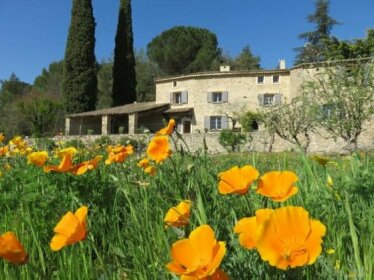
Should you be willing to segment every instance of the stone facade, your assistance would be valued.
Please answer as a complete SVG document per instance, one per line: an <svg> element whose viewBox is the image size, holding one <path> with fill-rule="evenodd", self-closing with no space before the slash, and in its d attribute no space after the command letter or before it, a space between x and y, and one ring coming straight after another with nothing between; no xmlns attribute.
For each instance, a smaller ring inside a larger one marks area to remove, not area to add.
<svg viewBox="0 0 374 280"><path fill-rule="evenodd" d="M208 117L215 116L221 116L223 122L227 122L227 128L232 128L231 115L239 111L256 111L260 105L259 96L268 95L268 98L273 98L273 101L266 102L276 102L275 95L279 96L279 102L286 98L291 98L291 79L290 70L284 69L279 70L250 71L230 72L216 72L201 74L194 74L169 78L156 79L156 103L160 103L171 102L171 109L188 108L193 108L193 116L184 118L191 121L191 133L197 133L202 132L206 129L215 130L207 126ZM180 93L187 95L186 102L175 98ZM214 102L212 95L221 93L221 101ZM226 128L223 123L221 128ZM183 126L183 122L179 125Z"/></svg>

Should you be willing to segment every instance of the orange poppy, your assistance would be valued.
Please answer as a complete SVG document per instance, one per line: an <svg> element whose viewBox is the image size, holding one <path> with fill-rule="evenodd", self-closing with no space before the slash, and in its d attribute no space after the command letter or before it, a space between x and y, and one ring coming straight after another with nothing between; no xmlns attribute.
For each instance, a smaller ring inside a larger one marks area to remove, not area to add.
<svg viewBox="0 0 374 280"><path fill-rule="evenodd" d="M156 136L165 135L170 135L173 131L176 123L174 119L170 119L167 126L163 128L156 132Z"/></svg>
<svg viewBox="0 0 374 280"><path fill-rule="evenodd" d="M234 232L239 234L239 242L244 248L249 249L255 249L257 242L257 236L259 225L266 221L274 210L272 209L260 209L256 211L256 216L244 218L238 221L234 228Z"/></svg>
<svg viewBox="0 0 374 280"><path fill-rule="evenodd" d="M240 194L246 194L249 188L253 181L257 179L260 173L253 167L249 165L247 165L240 168L235 166L228 170L220 173L218 176L220 180L218 185L219 193L224 195L233 193Z"/></svg>
<svg viewBox="0 0 374 280"><path fill-rule="evenodd" d="M168 226L177 227L183 226L188 224L189 223L190 213L191 201L187 200L185 200L181 202L175 207L170 208L166 214L165 218L164 219L164 223L168 225Z"/></svg>
<svg viewBox="0 0 374 280"><path fill-rule="evenodd" d="M182 275L180 279L181 280L230 280L230 278L228 276L222 269L218 268L212 275L203 278L199 278L196 276Z"/></svg>
<svg viewBox="0 0 374 280"><path fill-rule="evenodd" d="M147 153L148 157L157 163L159 163L163 161L168 158L171 154L172 153L170 148L168 136L155 136L150 142L147 149Z"/></svg>
<svg viewBox="0 0 374 280"><path fill-rule="evenodd" d="M149 160L146 158L145 158L141 160L137 163L137 166L143 168L147 168L149 165Z"/></svg>
<svg viewBox="0 0 374 280"><path fill-rule="evenodd" d="M215 240L214 230L208 225L202 225L191 232L188 239L183 239L176 242L172 245L171 254L172 260L173 261L167 264L167 268L172 272L178 275L183 275L181 279L209 279L208 277L214 274L218 268L226 252L225 242ZM188 278L190 277L196 277L194 278Z"/></svg>
<svg viewBox="0 0 374 280"><path fill-rule="evenodd" d="M68 245L73 244L85 239L87 234L86 223L86 218L88 210L87 206L81 206L74 214L70 211L64 215L54 229L55 234L51 241L50 246L53 251L57 251Z"/></svg>
<svg viewBox="0 0 374 280"><path fill-rule="evenodd" d="M284 172L276 171L271 171L262 176L259 181L257 188L257 193L270 198L275 201L282 202L294 195L298 192L298 188L292 185L297 182L298 178L296 174L292 172L288 171L282 171Z"/></svg>
<svg viewBox="0 0 374 280"><path fill-rule="evenodd" d="M0 143L4 141L5 137L2 132L1 134L0 132Z"/></svg>
<svg viewBox="0 0 374 280"><path fill-rule="evenodd" d="M40 167L44 165L44 164L48 159L48 153L45 151L41 151L39 152L33 152L28 155L28 164L32 164Z"/></svg>
<svg viewBox="0 0 374 280"><path fill-rule="evenodd" d="M0 257L1 257L7 260L12 263L21 265L26 263L28 257L22 245L16 237L14 233L10 232L6 232L0 236Z"/></svg>
<svg viewBox="0 0 374 280"><path fill-rule="evenodd" d="M157 170L156 169L154 166L149 166L145 168L144 167L144 171L145 173L150 175L153 176L155 175Z"/></svg>
<svg viewBox="0 0 374 280"><path fill-rule="evenodd" d="M124 161L127 157L128 155L133 154L134 150L132 145L129 145L125 146L118 146L114 147L110 146L108 148L108 154L109 152L108 158L105 162L106 165L108 165L114 162L116 163L120 163Z"/></svg>
<svg viewBox="0 0 374 280"><path fill-rule="evenodd" d="M291 266L291 268L313 264L322 251L321 243L326 231L326 227L318 220L309 219L309 214L303 207L288 206L274 210L268 219L263 223L259 225L257 243L257 249L262 259L271 265L284 270Z"/></svg>
<svg viewBox="0 0 374 280"><path fill-rule="evenodd" d="M85 161L74 166L70 171L72 173L76 175L81 175L85 173L89 170L96 169L98 165L102 158L102 156L96 156L95 158L88 161Z"/></svg>
<svg viewBox="0 0 374 280"><path fill-rule="evenodd" d="M4 147L0 147L0 156L10 155L9 154L9 146L2 146Z"/></svg>
<svg viewBox="0 0 374 280"><path fill-rule="evenodd" d="M76 152L76 149L71 147L59 151L57 154L58 157L62 159L59 165L57 166L44 166L44 172L48 173L49 171L57 172L61 173L70 171L73 167L73 163L72 159Z"/></svg>

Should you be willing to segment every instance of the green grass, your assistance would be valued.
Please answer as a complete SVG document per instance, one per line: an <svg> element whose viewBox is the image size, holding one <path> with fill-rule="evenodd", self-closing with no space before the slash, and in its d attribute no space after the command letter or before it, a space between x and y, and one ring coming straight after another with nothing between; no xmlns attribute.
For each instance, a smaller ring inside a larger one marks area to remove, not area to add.
<svg viewBox="0 0 374 280"><path fill-rule="evenodd" d="M140 159L133 155L124 163L105 166L102 162L97 169L80 176L68 174L45 174L42 169L27 164L25 158L0 158L0 169L4 175L0 178L0 232L14 231L29 254L28 265L16 266L0 260L0 279L177 279L166 270L165 266L170 260L170 247L178 238L179 233L163 226L163 219L168 209L184 199L190 199L193 203L191 223L182 230L185 237L200 224L209 224L215 231L217 239L226 241L227 251L221 267L234 279L373 279L374 240L374 158L373 154L359 155L333 159L336 163L324 167L304 155L295 153L265 154L254 153L216 156L212 157L184 152L183 154L175 154L163 164L158 166L157 176L148 177L135 163ZM261 260L256 251L248 251L239 245L237 236L232 231L237 220L254 214L255 210L265 206L277 208L279 204L262 198L252 190L245 196L220 196L217 190L217 174L235 165L240 165L253 164L262 174L271 170L292 170L299 176L299 193L283 204L302 206L308 210L312 218L320 220L327 228L322 252L316 263L310 266L286 271L277 270ZM88 235L86 240L53 253L49 247L54 226L67 211L74 211L82 205L89 206L88 225ZM335 180L333 188L328 187L326 183L327 173ZM6 172L2 166L8 162L13 168ZM325 252L332 247L336 253L330 255ZM87 159L92 155L80 155Z"/></svg>

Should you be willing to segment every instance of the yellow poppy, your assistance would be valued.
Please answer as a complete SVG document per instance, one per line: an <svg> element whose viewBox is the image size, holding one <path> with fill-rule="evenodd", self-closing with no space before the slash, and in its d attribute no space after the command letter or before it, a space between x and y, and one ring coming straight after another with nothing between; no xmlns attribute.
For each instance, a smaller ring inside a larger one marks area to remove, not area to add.
<svg viewBox="0 0 374 280"><path fill-rule="evenodd" d="M269 262L269 264L278 268L285 270L290 267L292 268L307 265L313 264L322 251L321 243L326 231L326 227L319 221L315 220L309 218L309 214L303 207L288 206L274 210L266 221L259 225L257 241L257 249L262 259Z"/></svg>
<svg viewBox="0 0 374 280"><path fill-rule="evenodd" d="M247 165L240 168L235 166L228 170L219 174L218 176L220 180L218 185L219 193L224 195L233 193L240 194L246 194L249 188L253 181L257 179L260 173L253 167L249 165Z"/></svg>
<svg viewBox="0 0 374 280"><path fill-rule="evenodd" d="M295 173L288 171L282 171L284 172L276 171L271 171L262 176L259 181L257 188L257 193L270 198L275 201L282 202L286 200L290 197L294 195L298 192L298 188L292 185L297 182L298 178Z"/></svg>
<svg viewBox="0 0 374 280"><path fill-rule="evenodd" d="M170 148L168 136L155 136L150 142L147 149L147 153L148 157L157 163L159 163L163 161L168 158L171 154L172 153Z"/></svg>
<svg viewBox="0 0 374 280"><path fill-rule="evenodd" d="M0 143L2 143L4 141L5 137L2 132L1 134L0 132Z"/></svg>
<svg viewBox="0 0 374 280"><path fill-rule="evenodd" d="M0 257L1 257L5 259L14 264L25 264L27 261L28 256L27 255L24 248L17 238L14 233L10 232L6 232L0 236Z"/></svg>
<svg viewBox="0 0 374 280"><path fill-rule="evenodd" d="M176 123L174 119L170 119L167 126L163 128L156 132L156 136L165 135L170 135L173 131Z"/></svg>
<svg viewBox="0 0 374 280"><path fill-rule="evenodd" d="M234 232L239 234L239 242L244 248L248 249L252 249L256 248L257 241L257 237L259 225L265 222L269 218L271 214L274 210L272 209L260 209L256 211L256 216L244 218L238 221L234 228Z"/></svg>
<svg viewBox="0 0 374 280"><path fill-rule="evenodd" d="M328 158L317 155L314 155L313 157L312 155L312 159L319 163L320 165L325 166L326 166L326 164L331 160Z"/></svg>
<svg viewBox="0 0 374 280"><path fill-rule="evenodd" d="M226 252L226 247L224 242L215 240L214 230L208 225L202 225L191 232L188 239L183 239L176 242L172 245L171 254L172 262L168 263L167 266L168 270L178 275L183 275L181 279L209 279L208 277L214 274L218 268ZM194 278L187 278L189 277L196 277Z"/></svg>
<svg viewBox="0 0 374 280"><path fill-rule="evenodd" d="M164 223L168 225L169 226L178 227L183 226L188 224L189 222L190 215L191 201L187 200L185 200L181 202L175 207L170 208L166 214L165 218L164 219Z"/></svg>
<svg viewBox="0 0 374 280"><path fill-rule="evenodd" d="M28 155L28 164L32 164L40 167L44 165L44 164L48 159L48 153L45 151L41 151L39 152L33 152Z"/></svg>
<svg viewBox="0 0 374 280"><path fill-rule="evenodd" d="M327 175L327 183L326 181L327 185L327 186L332 187L333 187L333 180L330 175Z"/></svg>
<svg viewBox="0 0 374 280"><path fill-rule="evenodd" d="M144 167L144 171L145 173L150 175L153 176L155 175L157 170L156 169L154 166L149 166L145 168Z"/></svg>
<svg viewBox="0 0 374 280"><path fill-rule="evenodd" d="M98 165L102 158L102 156L96 156L95 158L88 161L85 161L74 166L70 171L72 173L76 175L81 175L85 173L89 170L96 169Z"/></svg>
<svg viewBox="0 0 374 280"><path fill-rule="evenodd" d="M86 226L86 218L88 210L87 206L81 206L74 214L70 211L64 215L54 229L55 234L50 243L50 247L53 251L57 251L68 245L76 243L86 238L87 231Z"/></svg>

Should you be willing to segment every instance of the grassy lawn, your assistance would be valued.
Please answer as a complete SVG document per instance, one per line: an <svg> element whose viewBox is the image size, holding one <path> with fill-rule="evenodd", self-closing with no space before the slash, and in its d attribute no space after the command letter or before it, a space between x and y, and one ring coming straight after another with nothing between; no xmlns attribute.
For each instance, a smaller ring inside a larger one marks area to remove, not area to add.
<svg viewBox="0 0 374 280"><path fill-rule="evenodd" d="M103 164L108 155L105 146L89 146L78 150L73 160L78 163L102 154L103 159L97 167L79 176L69 173L44 172L43 168L27 163L27 155L0 156L0 234L9 231L14 232L28 253L28 262L23 265L15 265L3 259L0 263L0 279L180 279L168 271L166 264L171 262L170 249L173 243L182 238L188 238L191 231L204 224L209 224L214 231L216 239L226 243L226 252L220 267L233 279L373 279L374 251L374 155L369 153L359 153L348 156L331 158L325 166L309 156L297 153L262 154L254 153L208 156L204 154L174 153L161 164L156 164L156 174L151 176L136 164L144 156L137 153L130 155L121 163ZM255 211L261 208L277 209L290 205L305 207L311 218L318 220L326 226L326 233L323 238L322 251L314 264L286 270L279 269L262 260L257 250L247 250L239 244L238 234L234 233L233 229L238 220L255 215ZM256 181L245 195L221 195L218 191L218 174L236 165L240 166L251 165L259 171L260 176L271 170L292 171L298 176L298 193L284 202L275 202L255 192ZM83 205L88 206L87 239L54 252L49 247L54 228L64 214L69 211L73 212ZM166 227L163 221L167 210L186 198L192 202L190 221L186 226L179 228ZM48 165L60 163L51 149ZM327 183L328 175L332 180L332 185Z"/></svg>

